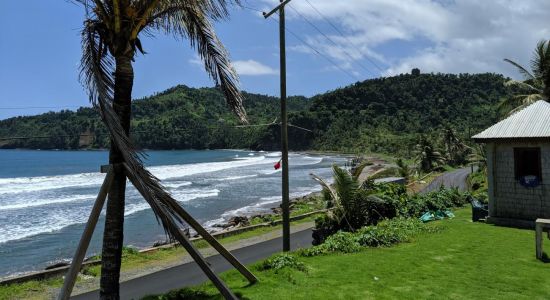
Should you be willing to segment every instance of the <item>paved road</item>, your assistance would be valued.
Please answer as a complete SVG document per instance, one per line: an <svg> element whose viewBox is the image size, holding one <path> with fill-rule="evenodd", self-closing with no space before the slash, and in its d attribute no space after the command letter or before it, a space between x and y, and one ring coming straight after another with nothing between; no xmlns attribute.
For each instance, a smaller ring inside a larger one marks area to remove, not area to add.
<svg viewBox="0 0 550 300"><path fill-rule="evenodd" d="M121 299L139 299L145 295L164 293L177 288L199 284L207 280L207 278L195 263L187 263L121 283ZM270 240L246 247L238 249L232 252L242 263L247 264L253 263L266 258L275 253L282 251L282 240L280 237L275 239ZM311 236L312 232L310 228L302 231L291 234L291 249L311 247ZM211 265L216 273L225 272L233 267L220 255L216 255L206 259ZM73 297L70 299L87 300L95 300L99 298L98 290Z"/></svg>
<svg viewBox="0 0 550 300"><path fill-rule="evenodd" d="M422 190L421 193L427 193L439 189L441 185L448 187L457 187L461 191L467 191L466 179L472 168L468 167L449 172L444 174L438 177Z"/></svg>

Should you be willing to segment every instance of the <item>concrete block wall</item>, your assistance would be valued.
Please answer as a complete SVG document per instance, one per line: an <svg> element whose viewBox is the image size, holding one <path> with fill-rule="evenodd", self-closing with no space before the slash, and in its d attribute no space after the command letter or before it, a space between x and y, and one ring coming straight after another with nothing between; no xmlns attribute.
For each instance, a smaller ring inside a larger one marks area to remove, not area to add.
<svg viewBox="0 0 550 300"><path fill-rule="evenodd" d="M493 206L490 212L491 217L529 220L533 220L537 218L550 218L550 142L514 143L506 143L496 143L487 149L493 150L492 155L488 155L488 158L492 158L492 163L488 164L490 173L492 170L492 180L489 180L489 188L493 194L490 200ZM523 186L515 179L514 160L514 148L520 147L540 147L541 151L541 157L542 179L541 185L533 188L528 188Z"/></svg>

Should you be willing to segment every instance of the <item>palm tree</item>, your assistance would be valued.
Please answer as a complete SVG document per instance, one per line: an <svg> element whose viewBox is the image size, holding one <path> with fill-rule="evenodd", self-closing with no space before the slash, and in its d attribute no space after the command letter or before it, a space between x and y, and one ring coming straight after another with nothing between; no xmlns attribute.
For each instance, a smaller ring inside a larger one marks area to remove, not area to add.
<svg viewBox="0 0 550 300"><path fill-rule="evenodd" d="M114 178L108 198L103 241L100 295L102 299L118 299L123 230L126 180L127 176L149 204L170 238L182 241L183 236L177 224L182 224L181 214L176 213L179 204L166 191L158 179L143 167L143 155L136 150L130 138L131 100L134 77L133 62L138 53L145 54L140 40L140 36L158 33L169 34L177 38L187 38L203 60L207 72L223 92L228 103L241 121L246 122L246 114L242 105L242 98L238 85L238 78L228 59L228 54L214 32L212 22L228 17L228 4L239 1L211 0L72 0L83 5L86 11L86 18L82 32L82 56L80 68L80 80L88 90L91 102L99 111L102 119L109 131L111 138L109 162L114 168Z"/></svg>
<svg viewBox="0 0 550 300"><path fill-rule="evenodd" d="M516 87L521 91L521 93L505 99L500 105L500 109L503 110L514 112L526 106L539 100L549 101L550 97L550 41L543 41L538 42L532 57L530 64L531 71L517 63L509 59L505 59L503 60L515 66L524 77L525 81L509 80L505 85Z"/></svg>
<svg viewBox="0 0 550 300"><path fill-rule="evenodd" d="M435 167L443 165L445 161L441 153L437 151L432 143L425 137L421 137L420 141L416 146L415 153L416 151L416 156L415 160L418 165L419 169L424 172L428 172L432 171Z"/></svg>
<svg viewBox="0 0 550 300"><path fill-rule="evenodd" d="M398 158L396 162L398 170L399 176L403 177L404 179L408 181L410 179L411 175L411 170L410 168L405 162L402 158Z"/></svg>
<svg viewBox="0 0 550 300"><path fill-rule="evenodd" d="M348 229L353 231L364 225L364 221L367 215L367 203L358 197L361 187L359 181L359 177L363 170L369 163L365 161L354 168L351 172L336 165L333 165L333 172L334 184L332 185L320 177L314 174L309 175L322 186L324 195L327 202L327 207L332 209L328 214L330 218L335 220L339 224L345 224Z"/></svg>
<svg viewBox="0 0 550 300"><path fill-rule="evenodd" d="M448 162L452 164L458 164L462 162L466 148L466 146L460 139L457 135L454 129L448 126L446 126L441 133L441 137L443 144L445 148L445 157Z"/></svg>
<svg viewBox="0 0 550 300"><path fill-rule="evenodd" d="M477 144L473 147L469 148L470 152L468 156L467 157L469 164L473 165L477 165L479 169L477 170L484 172L486 171L487 167L487 157L485 147L482 145Z"/></svg>

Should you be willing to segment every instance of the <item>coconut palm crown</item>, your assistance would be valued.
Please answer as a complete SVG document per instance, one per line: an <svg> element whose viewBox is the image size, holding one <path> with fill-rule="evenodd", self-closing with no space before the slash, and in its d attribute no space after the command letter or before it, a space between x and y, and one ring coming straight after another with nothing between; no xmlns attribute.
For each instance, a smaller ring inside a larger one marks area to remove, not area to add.
<svg viewBox="0 0 550 300"><path fill-rule="evenodd" d="M538 42L530 62L531 71L511 59L505 59L503 60L513 65L524 77L524 81L512 80L506 81L506 85L518 88L521 92L518 94L508 98L504 99L500 106L501 110L511 111L512 113L522 108L539 100L549 101L550 97L550 41L543 41Z"/></svg>
<svg viewBox="0 0 550 300"><path fill-rule="evenodd" d="M106 299L118 299L121 252L122 248L126 178L128 178L149 204L158 220L170 238L179 240L183 238L178 224L183 224L183 220L176 212L177 202L165 189L157 178L144 168L142 160L144 156L136 148L130 138L131 98L134 77L133 62L138 54L145 54L140 37L157 33L172 35L176 39L186 39L197 51L204 63L206 71L224 94L227 102L242 122L246 122L246 114L242 104L242 97L238 84L238 78L230 63L229 55L215 34L212 22L227 18L229 5L239 1L213 0L72 0L85 8L86 16L81 34L82 38L82 56L80 66L80 80L87 89L91 103L97 108L110 134L111 140L109 162L114 168L114 178L109 191L103 241L100 297Z"/></svg>

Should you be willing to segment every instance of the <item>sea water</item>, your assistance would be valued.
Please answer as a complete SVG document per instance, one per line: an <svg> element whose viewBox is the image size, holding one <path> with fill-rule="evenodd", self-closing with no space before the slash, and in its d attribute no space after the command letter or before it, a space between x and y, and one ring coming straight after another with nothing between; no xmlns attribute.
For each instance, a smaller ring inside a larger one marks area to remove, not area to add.
<svg viewBox="0 0 550 300"><path fill-rule="evenodd" d="M0 150L0 276L42 269L49 264L70 259L73 255L105 174L99 173L99 167L108 161L108 151L56 151ZM179 151L148 151L145 162L151 172L160 179L164 185L186 210L206 227L211 228L214 224L223 222L236 215L252 215L266 212L281 203L281 170L274 170L273 165L280 160L280 153L233 150L183 150ZM128 185L126 202L124 243L138 248L151 246L154 241L165 239L165 235L148 205L134 188ZM290 197L299 197L321 189L310 177L309 173L314 173L326 178L331 178L331 164L344 164L346 157L293 153L289 155L290 173ZM92 255L100 252L105 210L103 211L87 254Z"/></svg>

